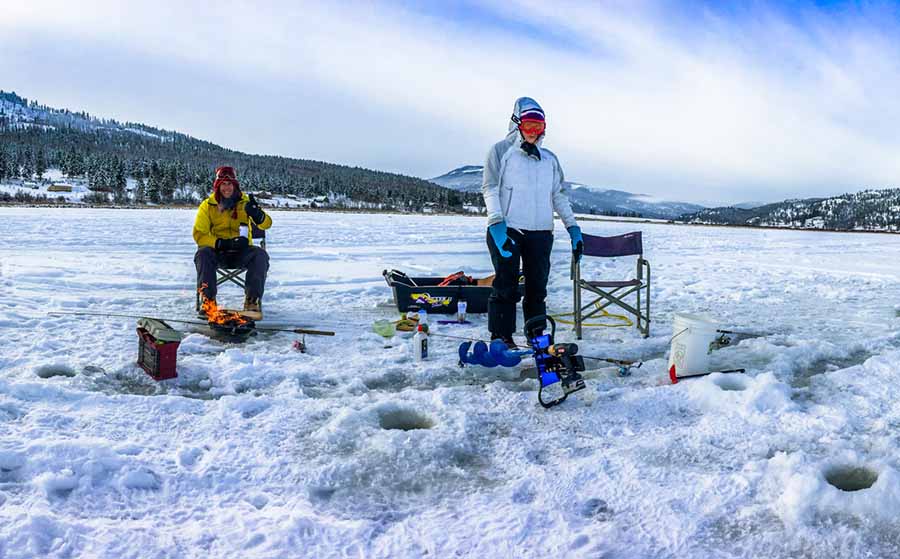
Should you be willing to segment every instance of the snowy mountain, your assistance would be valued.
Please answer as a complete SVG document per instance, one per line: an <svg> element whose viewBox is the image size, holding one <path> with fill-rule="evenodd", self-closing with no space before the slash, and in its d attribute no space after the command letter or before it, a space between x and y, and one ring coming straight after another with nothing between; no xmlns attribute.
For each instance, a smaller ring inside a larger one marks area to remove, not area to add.
<svg viewBox="0 0 900 559"><path fill-rule="evenodd" d="M718 224L839 230L900 231L900 189L892 189L869 190L827 198L793 199L749 209L734 207L709 208L684 217L683 220L692 223Z"/></svg>
<svg viewBox="0 0 900 559"><path fill-rule="evenodd" d="M0 128L15 130L37 129L46 130L72 129L84 132L104 131L111 132L126 132L162 141L171 140L178 133L158 129L141 124L128 122L121 123L113 119L103 119L92 116L85 112L73 112L67 109L55 109L21 97L14 93L0 91Z"/></svg>
<svg viewBox="0 0 900 559"><path fill-rule="evenodd" d="M577 212L607 215L622 215L661 219L674 219L686 214L693 213L701 210L704 206L683 202L670 201L651 196L616 190L602 189L570 182L572 188L570 196L573 206Z"/></svg>
<svg viewBox="0 0 900 559"><path fill-rule="evenodd" d="M432 182L442 186L463 192L480 193L483 179L483 166L467 165L453 170L441 176L429 179Z"/></svg>
<svg viewBox="0 0 900 559"><path fill-rule="evenodd" d="M689 203L669 201L646 195L593 187L577 183L569 182L571 190L570 199L576 212L605 215L618 215L664 219L672 219L701 210L703 206ZM466 193L475 193L480 192L483 174L483 166L467 165L453 170L441 176L429 179L431 182Z"/></svg>
<svg viewBox="0 0 900 559"><path fill-rule="evenodd" d="M744 209L754 209L768 204L772 202L752 201L747 201L749 202L744 202L732 205L734 207Z"/></svg>

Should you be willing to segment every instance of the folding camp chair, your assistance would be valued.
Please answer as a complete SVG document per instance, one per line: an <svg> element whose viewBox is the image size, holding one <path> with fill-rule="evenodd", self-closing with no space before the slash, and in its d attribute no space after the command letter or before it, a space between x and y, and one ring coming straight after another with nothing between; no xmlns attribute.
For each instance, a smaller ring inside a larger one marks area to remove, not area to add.
<svg viewBox="0 0 900 559"><path fill-rule="evenodd" d="M645 338L649 336L650 314L650 264L643 257L641 232L634 232L609 238L583 234L584 246L583 255L597 257L619 257L637 255L636 275L634 279L619 281L589 281L581 278L580 263L573 260L571 274L574 290L574 320L577 340L582 338L582 326L586 320L602 312L609 306L615 304L634 316L636 326ZM582 289L598 296L586 305L582 303ZM634 292L637 303L633 306L623 300ZM644 291L645 302L643 309L641 297ZM593 307L592 312L584 312Z"/></svg>
<svg viewBox="0 0 900 559"><path fill-rule="evenodd" d="M229 281L237 285L243 290L246 285L246 275L247 269L242 267L220 267L216 269L217 275L217 286ZM253 240L259 248L266 251L266 231L258 228L251 220L252 236ZM202 296L200 290L201 289L199 273L197 279L196 302L196 310L199 312L202 306Z"/></svg>

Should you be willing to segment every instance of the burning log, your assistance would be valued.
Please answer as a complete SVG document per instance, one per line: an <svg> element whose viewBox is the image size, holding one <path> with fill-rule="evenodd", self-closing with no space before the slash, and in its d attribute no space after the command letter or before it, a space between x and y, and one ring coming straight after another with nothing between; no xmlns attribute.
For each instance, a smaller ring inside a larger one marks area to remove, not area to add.
<svg viewBox="0 0 900 559"><path fill-rule="evenodd" d="M206 298L203 294L203 289L207 286L204 283L198 290L201 294L202 302L201 313L205 315L210 329L215 333L233 340L241 341L255 332L255 322L244 316L239 312L218 307L216 301Z"/></svg>
<svg viewBox="0 0 900 559"><path fill-rule="evenodd" d="M219 308L215 300L208 299L203 295L202 291L206 286L205 282L199 289L202 299L201 312L205 315L210 325L216 324L221 325L236 326L252 322L238 312L221 308Z"/></svg>

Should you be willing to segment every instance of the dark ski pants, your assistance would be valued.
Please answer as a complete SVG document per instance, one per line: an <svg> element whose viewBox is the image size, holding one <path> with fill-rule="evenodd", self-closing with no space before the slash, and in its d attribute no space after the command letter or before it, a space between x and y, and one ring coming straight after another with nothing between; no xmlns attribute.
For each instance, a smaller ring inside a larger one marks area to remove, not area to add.
<svg viewBox="0 0 900 559"><path fill-rule="evenodd" d="M198 275L198 285L206 284L203 293L206 298L215 300L217 292L217 268L246 268L245 295L250 298L261 299L263 294L266 276L269 266L269 258L267 252L258 247L252 246L243 251L217 251L209 247L202 247L196 252L194 260Z"/></svg>
<svg viewBox="0 0 900 559"><path fill-rule="evenodd" d="M493 290L488 302L488 326L492 336L511 337L516 328L516 305L520 298L518 287L518 280L520 265L524 276L525 292L523 307L524 318L526 322L532 317L547 314L545 301L550 268L550 257L553 241L552 231L521 231L509 228L508 235L515 243L507 242L504 248L513 253L509 258L502 258L489 232L486 237L495 272L493 283Z"/></svg>

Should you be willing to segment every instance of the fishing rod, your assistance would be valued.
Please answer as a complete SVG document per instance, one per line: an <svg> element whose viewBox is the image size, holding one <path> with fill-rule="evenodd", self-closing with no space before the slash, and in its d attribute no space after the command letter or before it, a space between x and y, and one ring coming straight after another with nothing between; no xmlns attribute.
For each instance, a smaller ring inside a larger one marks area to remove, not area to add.
<svg viewBox="0 0 900 559"><path fill-rule="evenodd" d="M481 341L489 344L491 342L477 337L469 337L452 335L440 333L434 333L429 331L427 333L429 337L434 336L464 341L474 341L476 342Z"/></svg>
<svg viewBox="0 0 900 559"><path fill-rule="evenodd" d="M620 367L639 368L643 365L643 362L639 360L627 360L611 358L593 356L581 355L585 359L589 359L609 363Z"/></svg>
<svg viewBox="0 0 900 559"><path fill-rule="evenodd" d="M688 375L679 377L676 373L676 367L673 363L669 370L669 376L672 384L676 384L680 381L690 379L704 377L716 373L726 374L735 373L745 373L745 369L743 368L730 369L714 371L710 371L702 373Z"/></svg>
<svg viewBox="0 0 900 559"><path fill-rule="evenodd" d="M175 323L205 326L209 326L209 322L203 322L196 320L189 320L162 318L155 317L110 313L89 312L79 311L51 311L47 315L101 316L99 317L112 317L137 319L144 318ZM284 332L298 334L304 334L322 336L334 336L336 332L301 328L276 328L254 327L255 331L274 332Z"/></svg>

